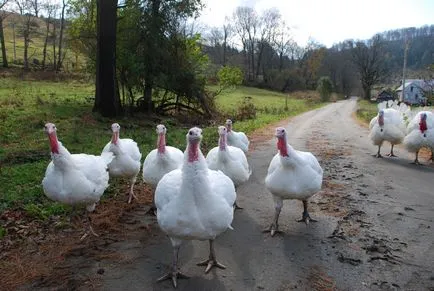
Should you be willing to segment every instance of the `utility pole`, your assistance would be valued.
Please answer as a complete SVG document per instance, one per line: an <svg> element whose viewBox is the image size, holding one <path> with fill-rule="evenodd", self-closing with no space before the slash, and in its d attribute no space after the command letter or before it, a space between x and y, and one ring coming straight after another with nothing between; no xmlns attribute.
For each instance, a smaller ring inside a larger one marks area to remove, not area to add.
<svg viewBox="0 0 434 291"><path fill-rule="evenodd" d="M402 86L402 93L400 97L400 102L402 102L404 101L405 87L405 77L407 61L407 55L409 47L409 41L407 35L405 38L404 59L403 68Z"/></svg>

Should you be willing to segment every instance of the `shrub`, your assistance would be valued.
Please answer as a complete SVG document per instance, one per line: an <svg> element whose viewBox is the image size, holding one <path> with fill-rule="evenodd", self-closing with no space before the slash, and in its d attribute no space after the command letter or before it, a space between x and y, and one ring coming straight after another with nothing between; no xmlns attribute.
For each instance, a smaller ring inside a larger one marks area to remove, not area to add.
<svg viewBox="0 0 434 291"><path fill-rule="evenodd" d="M319 92L321 99L321 101L326 102L330 100L331 92L332 94L333 87L332 83L329 77L325 76L324 76L319 79L317 87L317 91Z"/></svg>
<svg viewBox="0 0 434 291"><path fill-rule="evenodd" d="M237 109L237 114L236 119L239 120L255 119L256 117L256 108L253 102L252 101L252 97L246 96Z"/></svg>

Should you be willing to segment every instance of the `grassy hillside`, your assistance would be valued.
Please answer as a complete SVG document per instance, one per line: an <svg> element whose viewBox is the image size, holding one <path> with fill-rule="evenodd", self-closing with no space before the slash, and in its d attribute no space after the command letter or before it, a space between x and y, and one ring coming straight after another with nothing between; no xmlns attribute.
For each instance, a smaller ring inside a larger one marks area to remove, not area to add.
<svg viewBox="0 0 434 291"><path fill-rule="evenodd" d="M43 195L41 183L46 167L50 161L48 140L43 131L44 124L49 121L55 123L58 129L58 137L72 153L80 153L99 154L106 143L110 140L111 135L110 124L115 121L121 124L121 137L129 137L137 141L144 158L149 151L154 148L156 143L155 126L159 121L165 123L168 129L167 144L185 149L185 135L188 128L180 125L173 119L158 120L155 116L151 122L148 116L138 114L132 118L126 118L114 120L100 117L91 113L92 104L89 97L95 93L92 85L75 82L33 82L2 78L0 82L0 183L1 187L0 204L0 211L9 208L22 208L39 218L45 218L52 214L66 212L68 208L50 201ZM299 99L290 98L288 111L283 110L285 95L263 90L242 87L232 92L221 95L216 102L226 112L224 118L229 117L231 109L236 108L244 96L254 96L253 101L259 108L267 106L268 111L260 111L255 120L234 122L234 129L250 133L256 129L318 106L318 104ZM216 146L218 137L216 127L204 128L204 137L202 148L205 155L211 147ZM108 197L120 190L115 182L103 196Z"/></svg>
<svg viewBox="0 0 434 291"><path fill-rule="evenodd" d="M24 43L22 29L25 18L15 13L7 13L8 15L3 22L6 49L8 62L12 65L14 62L14 34L15 36L15 48L16 54L15 63L22 64L24 57ZM30 36L31 40L28 52L29 63L33 64L36 59L36 62L42 63L43 55L43 50L46 33L46 24L45 19L32 17L32 21L35 25ZM64 40L64 52L66 52L64 63L65 71L72 71L78 68L82 68L85 64L85 60L81 55L77 55L68 48L68 37L65 33ZM46 64L52 64L54 59L53 50L53 40L50 38L47 48L47 55ZM53 25L50 25L50 35L53 30ZM56 54L57 52L58 40L56 38ZM59 34L59 28L57 28L57 34ZM2 57L0 53L0 61L2 61Z"/></svg>

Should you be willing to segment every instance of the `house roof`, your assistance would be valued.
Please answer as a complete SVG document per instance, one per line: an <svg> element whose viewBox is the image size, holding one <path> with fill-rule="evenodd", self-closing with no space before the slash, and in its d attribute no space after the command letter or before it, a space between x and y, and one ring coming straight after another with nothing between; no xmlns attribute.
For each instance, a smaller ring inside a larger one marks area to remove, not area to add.
<svg viewBox="0 0 434 291"><path fill-rule="evenodd" d="M406 89L409 85L414 84L417 86L422 87L425 82L424 80L416 79L409 79L405 81L405 87ZM395 90L397 91L401 91L403 90L403 86L401 85Z"/></svg>

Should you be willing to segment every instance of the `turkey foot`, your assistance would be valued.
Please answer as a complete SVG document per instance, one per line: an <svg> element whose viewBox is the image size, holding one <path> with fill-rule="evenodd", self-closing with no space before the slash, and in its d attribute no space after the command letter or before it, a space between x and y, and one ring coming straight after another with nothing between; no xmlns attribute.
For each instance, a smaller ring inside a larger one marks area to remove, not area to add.
<svg viewBox="0 0 434 291"><path fill-rule="evenodd" d="M130 204L131 203L133 199L138 200L137 196L132 192L130 192L129 195L128 203Z"/></svg>
<svg viewBox="0 0 434 291"><path fill-rule="evenodd" d="M177 280L178 278L183 279L188 279L189 277L180 272L177 266L178 262L178 255L180 246L174 246L173 249L173 253L172 270L163 276L158 279L157 278L157 282L161 282L166 280L171 278L174 288L177 288Z"/></svg>
<svg viewBox="0 0 434 291"><path fill-rule="evenodd" d="M157 279L157 282L161 282L166 280L171 278L174 288L177 288L177 279L189 279L190 277L182 273L178 270L170 272L169 272L163 276Z"/></svg>
<svg viewBox="0 0 434 291"><path fill-rule="evenodd" d="M81 240L83 240L90 234L96 237L99 237L99 235L95 233L95 232L92 227L91 223L91 219L87 213L88 227L88 231L85 232L80 239Z"/></svg>
<svg viewBox="0 0 434 291"><path fill-rule="evenodd" d="M205 273L208 273L213 267L217 267L222 269L226 269L226 266L225 266L217 261L215 256L214 245L213 246L214 241L213 240L209 240L210 246L210 250L209 259L207 259L197 264L199 266L207 266L205 270Z"/></svg>
<svg viewBox="0 0 434 291"><path fill-rule="evenodd" d="M312 223L313 222L317 222L317 220L312 219L309 214L307 210L307 205L308 205L306 200L303 200L303 204L304 210L302 215L302 219L296 221L299 222L305 222L307 226L311 220Z"/></svg>
<svg viewBox="0 0 434 291"><path fill-rule="evenodd" d="M243 209L243 207L238 206L236 201L235 201L233 206L234 208L234 210L241 209Z"/></svg>
<svg viewBox="0 0 434 291"><path fill-rule="evenodd" d="M284 232L278 229L278 225L276 223L272 223L269 228L268 228L262 231L265 233L271 232L270 233L272 237L277 233L282 233Z"/></svg>
<svg viewBox="0 0 434 291"><path fill-rule="evenodd" d="M302 215L302 219L296 221L299 222L305 222L307 226L309 223L310 222L317 222L317 220L311 218L308 212L306 211L304 211Z"/></svg>
<svg viewBox="0 0 434 291"><path fill-rule="evenodd" d="M378 154L374 155L374 157L379 158L383 158L383 157L380 153L376 153Z"/></svg>
<svg viewBox="0 0 434 291"><path fill-rule="evenodd" d="M388 154L386 155L389 157L396 157L398 156L394 155L393 149L394 145L392 145L391 150L392 151Z"/></svg>

